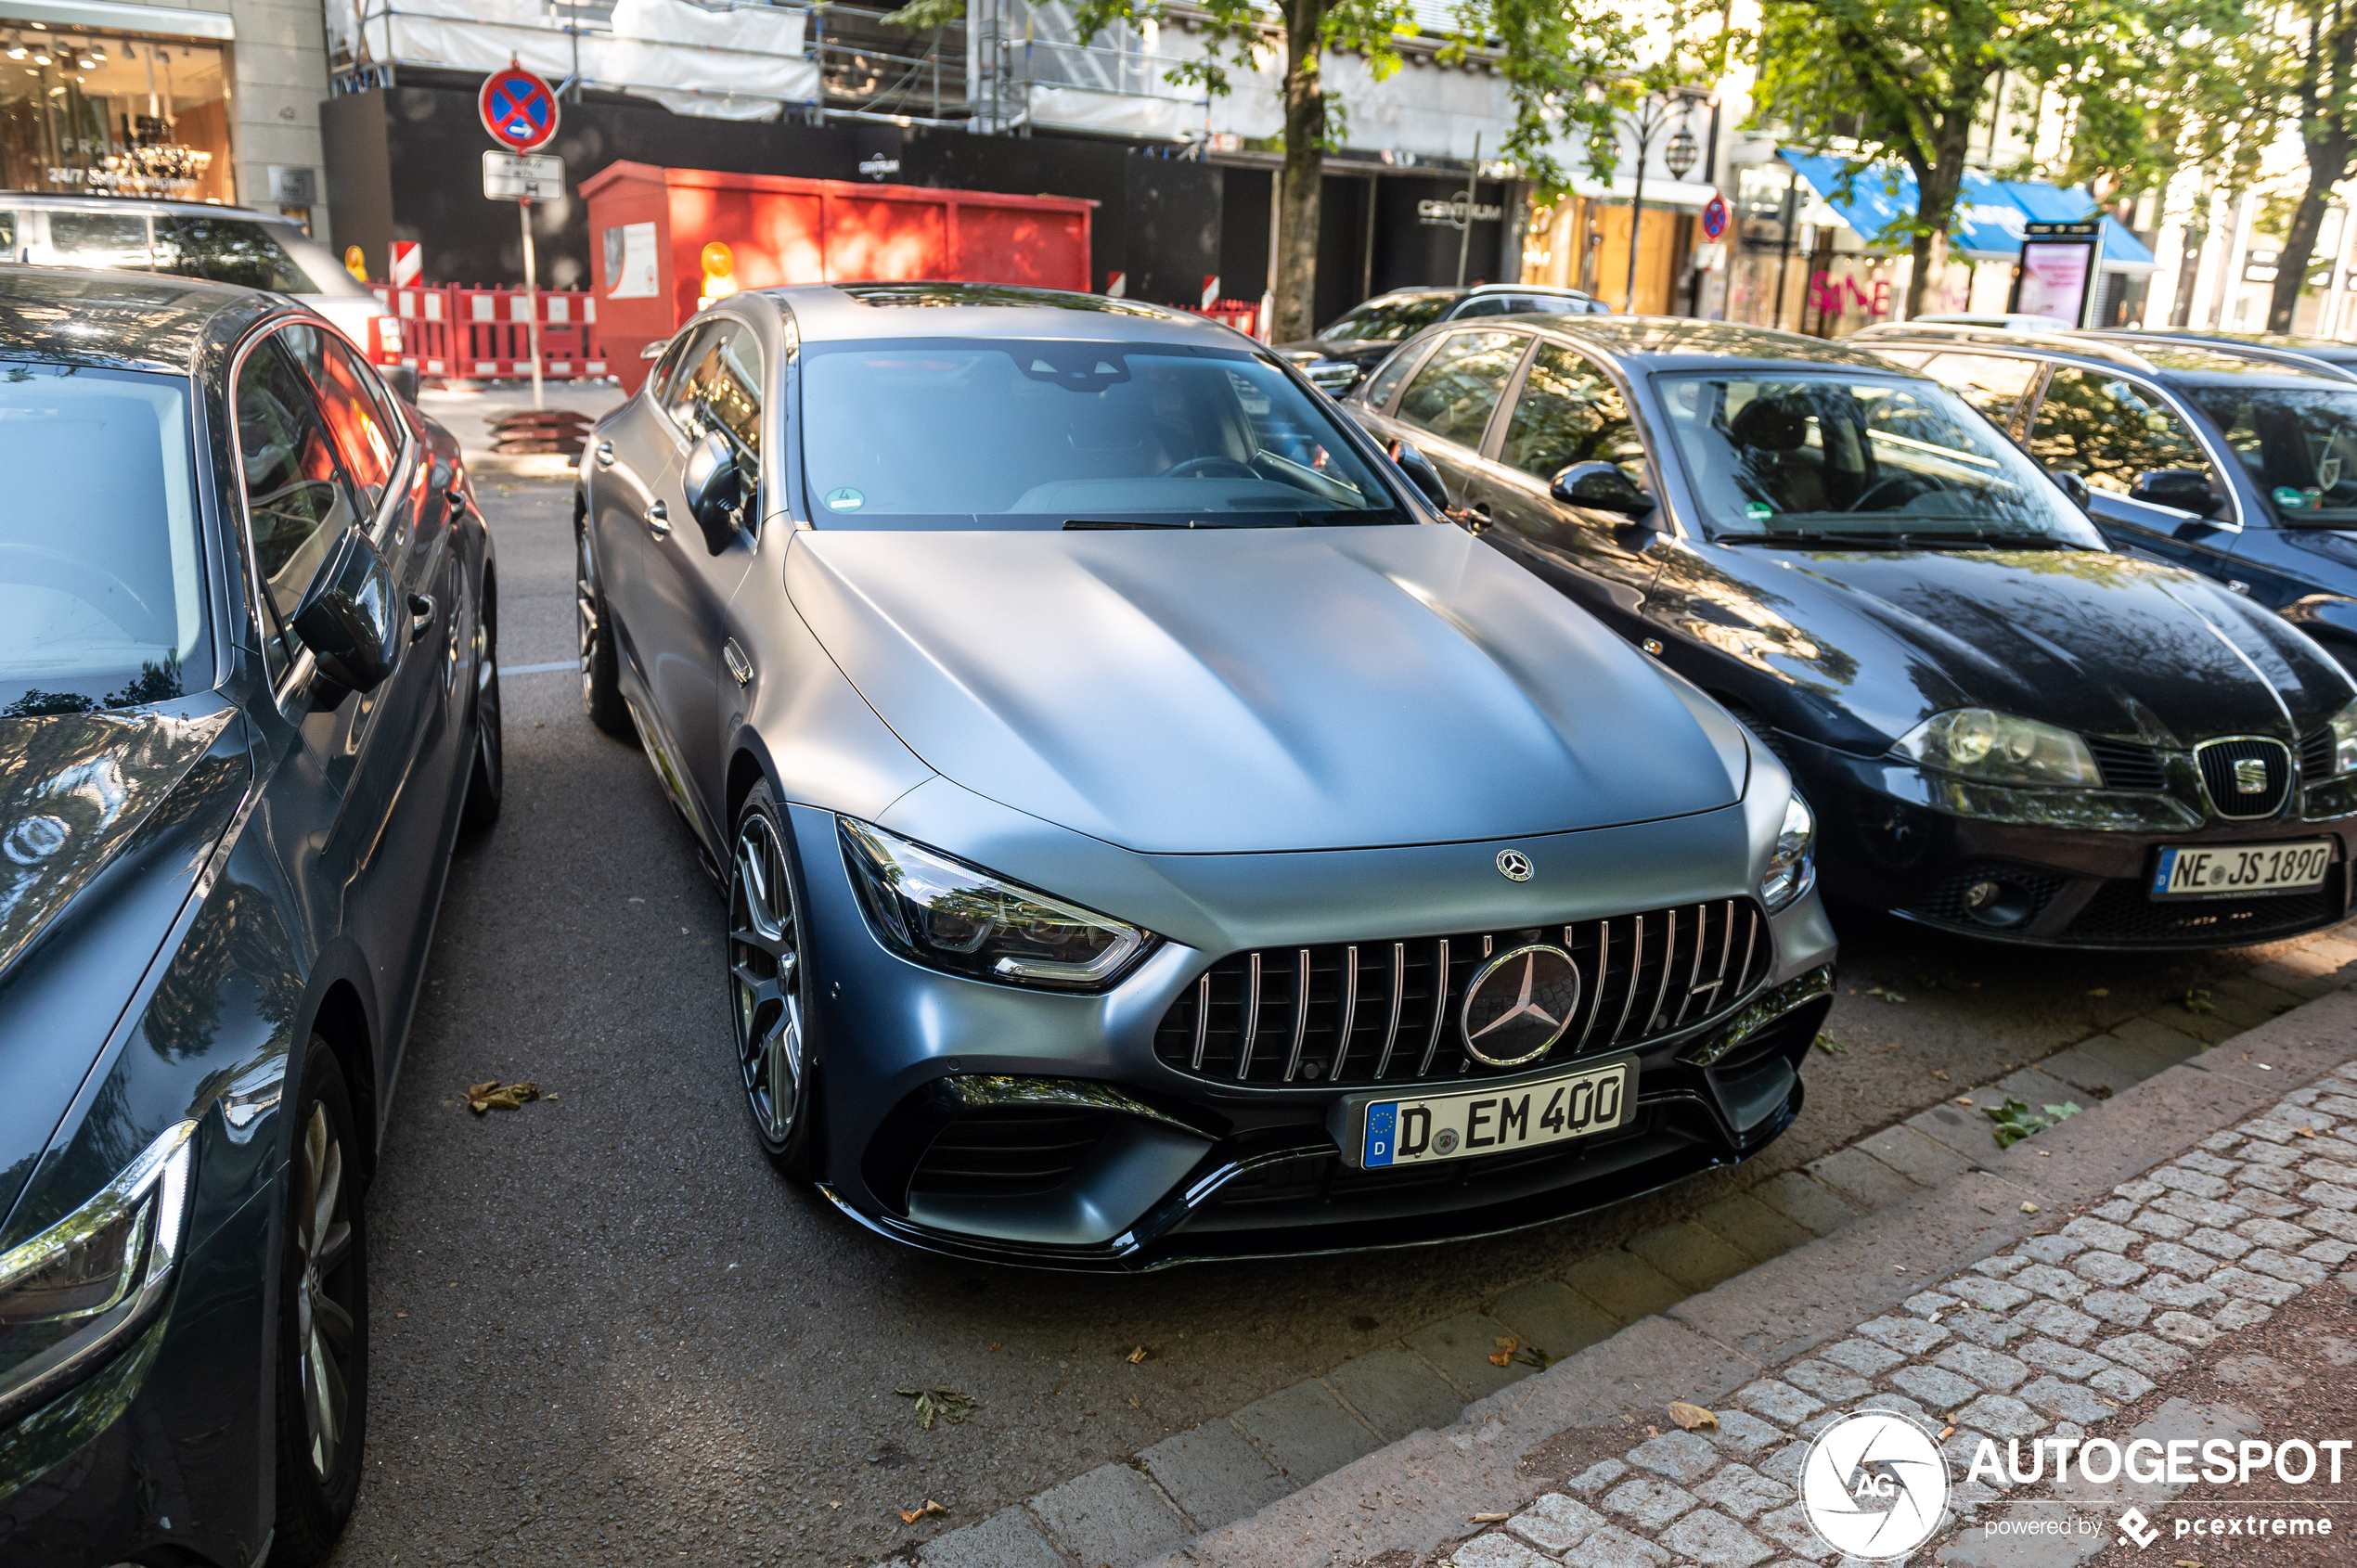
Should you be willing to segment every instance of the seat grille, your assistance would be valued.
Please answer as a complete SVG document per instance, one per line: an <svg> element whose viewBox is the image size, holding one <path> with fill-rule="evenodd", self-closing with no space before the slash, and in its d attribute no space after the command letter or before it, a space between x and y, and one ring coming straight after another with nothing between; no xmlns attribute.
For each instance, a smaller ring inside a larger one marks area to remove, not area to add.
<svg viewBox="0 0 2357 1568"><path fill-rule="evenodd" d="M1546 928L1251 951L1218 959L1167 1011L1155 1035L1156 1056L1173 1069L1212 1080L1273 1086L1305 1083L1377 1084L1500 1072L1468 1057L1457 1012L1473 976L1490 956L1539 942L1562 945L1580 973L1577 1016L1543 1056L1513 1070L1631 1046L1732 1011L1765 981L1772 962L1765 916L1750 899L1728 899Z"/></svg>
<svg viewBox="0 0 2357 1568"><path fill-rule="evenodd" d="M2061 941L2084 943L2226 945L2267 941L2327 924L2340 917L2344 884L2337 868L2324 888L2303 893L2233 898L2172 901L2152 901L2143 880L2107 880L2061 933Z"/></svg>
<svg viewBox="0 0 2357 1568"><path fill-rule="evenodd" d="M2154 748L2133 743L2090 737L2085 740L2100 769L2105 789L2158 793L2167 788L2166 767L2160 755Z"/></svg>
<svg viewBox="0 0 2357 1568"><path fill-rule="evenodd" d="M2283 807L2292 778L2290 750L2280 741L2261 739L2230 739L2205 742L2196 748L2196 756L2212 808L2221 818L2253 819L2273 816Z"/></svg>
<svg viewBox="0 0 2357 1568"><path fill-rule="evenodd" d="M2312 733L2301 741L2299 756L2299 766L2302 781L2311 784L2321 782L2332 776L2336 739L2329 725Z"/></svg>

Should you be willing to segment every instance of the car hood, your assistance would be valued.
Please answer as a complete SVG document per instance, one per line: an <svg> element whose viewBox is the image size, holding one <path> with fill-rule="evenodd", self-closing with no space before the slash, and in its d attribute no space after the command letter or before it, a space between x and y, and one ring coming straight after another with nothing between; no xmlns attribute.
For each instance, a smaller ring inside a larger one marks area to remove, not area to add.
<svg viewBox="0 0 2357 1568"><path fill-rule="evenodd" d="M2258 607L2189 572L2132 557L2083 551L1765 552L1745 546L1721 553L1757 558L1748 573L1769 602L1809 635L1818 673L1841 686L1837 700L1887 741L1930 714L1959 706L1985 706L2095 735L2132 735L2181 745L2224 734L2304 735L2348 700L2347 682L2311 644Z"/></svg>
<svg viewBox="0 0 2357 1568"><path fill-rule="evenodd" d="M803 532L794 536L785 572L793 603L861 695L926 764L977 794L1140 852L1185 854L1323 849L1490 839L1678 816L1730 804L1743 787L1685 702L1640 654L1498 553L1452 526L1400 525L1152 532Z"/></svg>

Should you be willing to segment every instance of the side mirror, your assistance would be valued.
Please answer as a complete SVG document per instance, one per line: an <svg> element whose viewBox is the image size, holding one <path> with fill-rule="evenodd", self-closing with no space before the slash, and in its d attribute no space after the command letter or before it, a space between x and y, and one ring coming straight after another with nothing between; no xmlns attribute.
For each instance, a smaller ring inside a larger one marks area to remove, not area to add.
<svg viewBox="0 0 2357 1568"><path fill-rule="evenodd" d="M1446 514L1452 509L1443 478L1436 467L1412 444L1402 440L1395 440L1388 444L1387 451L1392 460L1417 489L1436 508Z"/></svg>
<svg viewBox="0 0 2357 1568"><path fill-rule="evenodd" d="M2206 471L2184 469L2152 470L2136 476L2129 491L2130 499L2188 512L2203 517L2214 516L2221 508L2221 499L2214 492Z"/></svg>
<svg viewBox="0 0 2357 1568"><path fill-rule="evenodd" d="M398 656L400 623L395 615L393 580L373 543L358 527L350 527L339 540L292 616L293 632L314 654L320 676L328 688L318 693L323 703L333 706L346 691L369 691L388 678Z"/></svg>
<svg viewBox="0 0 2357 1568"><path fill-rule="evenodd" d="M1550 485L1550 494L1560 503L1582 508L1610 512L1634 519L1648 517L1657 505L1622 469L1609 463L1592 461L1572 465L1557 472Z"/></svg>
<svg viewBox="0 0 2357 1568"><path fill-rule="evenodd" d="M737 512L742 497L742 482L735 450L723 434L714 431L706 433L689 451L682 475L682 484L689 509L702 533L709 553L717 556L732 542L737 526Z"/></svg>
<svg viewBox="0 0 2357 1568"><path fill-rule="evenodd" d="M2091 507L2091 495L2083 477L2074 470L2054 469L2046 471L2071 502L2083 511Z"/></svg>

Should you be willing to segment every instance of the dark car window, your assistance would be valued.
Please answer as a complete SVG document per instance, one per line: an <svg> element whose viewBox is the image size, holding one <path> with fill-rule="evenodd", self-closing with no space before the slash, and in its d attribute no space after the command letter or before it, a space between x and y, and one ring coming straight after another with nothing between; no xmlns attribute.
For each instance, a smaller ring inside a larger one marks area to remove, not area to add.
<svg viewBox="0 0 2357 1568"><path fill-rule="evenodd" d="M1951 389L2003 429L2016 413L2021 398L2040 369L2040 361L2019 356L1951 353L1932 355L1922 366L1924 372Z"/></svg>
<svg viewBox="0 0 2357 1568"><path fill-rule="evenodd" d="M186 378L11 361L0 367L0 471L7 475L9 504L0 510L0 714L18 716L138 705L210 685L210 661L200 655L204 599Z"/></svg>
<svg viewBox="0 0 2357 1568"><path fill-rule="evenodd" d="M105 270L147 270L151 266L147 217L131 213L52 211L47 213L49 260L53 264Z"/></svg>
<svg viewBox="0 0 2357 1568"><path fill-rule="evenodd" d="M1938 384L1781 370L1758 377L1664 376L1659 382L1680 454L1702 507L1704 525L1715 538L1797 535L1806 539L2003 540L2101 548L2101 537L2044 474L1966 405Z"/></svg>
<svg viewBox="0 0 2357 1568"><path fill-rule="evenodd" d="M2210 463L2194 434L2155 391L2102 372L2068 366L2055 367L2037 411L2027 443L2033 455L2051 468L2077 472L2092 486L2125 494L2140 475L2156 470L2180 469L2209 472Z"/></svg>
<svg viewBox="0 0 2357 1568"><path fill-rule="evenodd" d="M1369 383L1364 400L1368 406L1379 410L1385 408L1401 383L1422 357L1422 349L1417 347L1397 349L1388 355Z"/></svg>
<svg viewBox="0 0 2357 1568"><path fill-rule="evenodd" d="M1521 357L1528 340L1513 332L1470 331L1448 336L1408 387L1396 418L1440 438L1477 449L1509 377Z"/></svg>
<svg viewBox="0 0 2357 1568"><path fill-rule="evenodd" d="M2230 448L2281 517L2298 524L2346 526L2357 516L2357 391L2249 388L2222 385L2193 389L2193 401L2223 432Z"/></svg>
<svg viewBox="0 0 2357 1568"><path fill-rule="evenodd" d="M348 347L339 334L298 325L280 331L277 339L303 366L317 395L319 406L346 472L364 495L372 517L391 480L401 440L400 428L390 424L385 411L373 395L368 376L354 366Z"/></svg>
<svg viewBox="0 0 2357 1568"><path fill-rule="evenodd" d="M1503 463L1545 481L1568 466L1588 460L1623 464L1632 478L1642 480L1642 449L1625 402L1616 385L1594 365L1561 344L1541 342L1515 403L1500 456Z"/></svg>
<svg viewBox="0 0 2357 1568"><path fill-rule="evenodd" d="M1591 309L1590 302L1582 298L1553 295L1497 294L1475 296L1454 313L1453 320L1484 315L1521 314L1587 314Z"/></svg>
<svg viewBox="0 0 2357 1568"><path fill-rule="evenodd" d="M741 326L719 322L697 342L670 399L674 418L695 438L713 430L726 431L746 455L759 454L758 425L762 403L760 351L751 333Z"/></svg>
<svg viewBox="0 0 2357 1568"><path fill-rule="evenodd" d="M11 210L0 210L0 262L13 262L19 260L18 222L17 213Z"/></svg>
<svg viewBox="0 0 2357 1568"><path fill-rule="evenodd" d="M1323 341L1399 341L1440 319L1453 296L1437 294L1371 301L1347 313L1316 334Z"/></svg>
<svg viewBox="0 0 2357 1568"><path fill-rule="evenodd" d="M357 497L335 453L334 443L300 364L276 335L254 347L238 374L236 401L240 462L257 564L272 605L282 623L290 618L330 548L345 528L364 521Z"/></svg>
<svg viewBox="0 0 2357 1568"><path fill-rule="evenodd" d="M169 215L156 219L155 268L161 272L261 289L300 294L318 292L314 282L263 225L252 221L222 217Z"/></svg>
<svg viewBox="0 0 2357 1568"><path fill-rule="evenodd" d="M695 434L696 369L710 358L723 332L722 323L708 321L695 328L667 356L658 372L658 402L680 429Z"/></svg>
<svg viewBox="0 0 2357 1568"><path fill-rule="evenodd" d="M1298 385L1279 366L1255 353L1115 342L927 340L805 346L798 422L813 510L819 526L1004 528L1250 526L1410 521L1337 423L1333 405Z"/></svg>

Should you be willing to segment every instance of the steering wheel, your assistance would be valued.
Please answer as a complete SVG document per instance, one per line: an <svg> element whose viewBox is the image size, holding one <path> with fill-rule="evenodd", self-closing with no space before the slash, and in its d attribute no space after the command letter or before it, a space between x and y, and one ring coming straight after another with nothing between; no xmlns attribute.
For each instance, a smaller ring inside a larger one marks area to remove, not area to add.
<svg viewBox="0 0 2357 1568"><path fill-rule="evenodd" d="M1199 457L1182 462L1166 470L1162 478L1209 477L1256 480L1263 477L1246 464L1230 457L1216 455Z"/></svg>
<svg viewBox="0 0 2357 1568"><path fill-rule="evenodd" d="M1852 513L1880 509L1868 504L1893 487L1915 486L1901 501L1901 506L1931 489L1916 475L1898 475L1880 481L1852 503L1848 509Z"/></svg>
<svg viewBox="0 0 2357 1568"><path fill-rule="evenodd" d="M116 575L83 559L43 546L10 543L0 544L0 581L48 587L72 595L95 610L100 609L109 596L118 594L137 610L141 617L151 623L157 616L136 591ZM125 627L126 632L151 629Z"/></svg>

